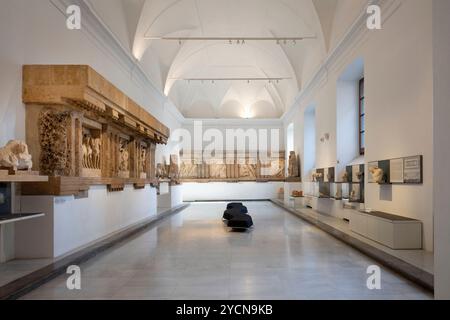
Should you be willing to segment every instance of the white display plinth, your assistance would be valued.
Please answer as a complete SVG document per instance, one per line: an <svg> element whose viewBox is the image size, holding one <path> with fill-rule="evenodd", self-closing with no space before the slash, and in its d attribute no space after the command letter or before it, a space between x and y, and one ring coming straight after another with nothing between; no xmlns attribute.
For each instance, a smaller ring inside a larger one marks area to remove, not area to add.
<svg viewBox="0 0 450 320"><path fill-rule="evenodd" d="M422 249L422 223L417 220L399 220L401 221L386 219L356 211L353 211L350 221L350 230L367 238L384 245L392 249Z"/></svg>
<svg viewBox="0 0 450 320"><path fill-rule="evenodd" d="M72 196L63 197L47 196L25 196L21 197L22 210L30 212L45 212L45 217L16 224L15 229L15 258L20 259L45 258L54 258L68 253L125 229L157 214L156 189L146 185L145 189L137 190L130 184L121 192L108 192L106 186L91 187L87 198L77 199Z"/></svg>
<svg viewBox="0 0 450 320"><path fill-rule="evenodd" d="M168 187L168 192L160 194L157 198L158 200L158 208L174 208L180 206L183 202L183 190L182 185L174 185Z"/></svg>

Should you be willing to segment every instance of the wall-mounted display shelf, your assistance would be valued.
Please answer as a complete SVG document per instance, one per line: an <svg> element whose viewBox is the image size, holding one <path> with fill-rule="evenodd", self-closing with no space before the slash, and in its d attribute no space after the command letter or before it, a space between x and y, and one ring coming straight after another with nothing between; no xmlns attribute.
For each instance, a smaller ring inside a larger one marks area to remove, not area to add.
<svg viewBox="0 0 450 320"><path fill-rule="evenodd" d="M47 176L43 176L36 174L29 173L25 171L19 174L10 174L8 170L0 170L0 182L44 182L48 181L48 177Z"/></svg>
<svg viewBox="0 0 450 320"><path fill-rule="evenodd" d="M89 190L91 186L107 186L109 191L114 192L122 191L126 185L133 185L135 189L142 189L142 187L146 185L154 186L158 183L156 179L122 178L93 178L71 177L49 177L48 182L35 182L22 185L22 195L40 195L63 196L79 195Z"/></svg>
<svg viewBox="0 0 450 320"><path fill-rule="evenodd" d="M353 211L350 221L350 227L351 231L359 234L365 237L382 244L394 250L407 249L422 249L422 222L417 220L377 211L370 212L360 211Z"/></svg>
<svg viewBox="0 0 450 320"><path fill-rule="evenodd" d="M33 213L29 214L23 213L19 213L21 214L0 214L0 225L18 222L21 221L33 219L45 216L45 214L43 213Z"/></svg>
<svg viewBox="0 0 450 320"><path fill-rule="evenodd" d="M377 183L381 185L386 184L423 184L423 156L419 155L415 156L384 160L371 162L368 164L369 178L368 183Z"/></svg>
<svg viewBox="0 0 450 320"><path fill-rule="evenodd" d="M348 198L350 202L361 203L365 203L365 190L364 185L365 167L364 163L359 165L347 166L346 171L344 178L344 183L347 183L349 190Z"/></svg>
<svg viewBox="0 0 450 320"><path fill-rule="evenodd" d="M329 183L331 182L335 182L335 169L334 167L331 167L327 168L321 168L313 170L312 174L312 178L313 182L325 182Z"/></svg>
<svg viewBox="0 0 450 320"><path fill-rule="evenodd" d="M332 185L335 184L335 167L330 167L328 168L322 168L316 169L312 171L312 176L313 192L310 192L310 196L315 197L321 199L335 199L335 187Z"/></svg>

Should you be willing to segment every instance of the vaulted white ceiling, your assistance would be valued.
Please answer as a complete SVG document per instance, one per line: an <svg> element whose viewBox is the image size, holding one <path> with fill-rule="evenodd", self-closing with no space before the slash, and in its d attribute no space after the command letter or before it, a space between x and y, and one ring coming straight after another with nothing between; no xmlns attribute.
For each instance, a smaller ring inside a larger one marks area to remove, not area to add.
<svg viewBox="0 0 450 320"><path fill-rule="evenodd" d="M91 5L124 45L128 46L157 87L167 95L186 118L279 118L293 102L308 74L324 57L329 48L336 3L343 0L88 0ZM227 41L184 41L180 44L176 41L148 40L149 37L297 37L314 35L314 39L278 44L274 41L248 41L244 44L231 44ZM179 80L187 78L267 78L288 78L279 82L257 81L230 81L202 82Z"/></svg>

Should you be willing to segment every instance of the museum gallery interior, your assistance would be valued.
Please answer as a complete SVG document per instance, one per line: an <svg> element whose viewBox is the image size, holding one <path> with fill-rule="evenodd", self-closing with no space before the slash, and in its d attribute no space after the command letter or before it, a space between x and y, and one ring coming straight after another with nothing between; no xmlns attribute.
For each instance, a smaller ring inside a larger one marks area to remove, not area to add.
<svg viewBox="0 0 450 320"><path fill-rule="evenodd" d="M450 197L447 190L450 179L450 63L450 0L0 0L0 299L47 300L374 300L450 300Z"/></svg>

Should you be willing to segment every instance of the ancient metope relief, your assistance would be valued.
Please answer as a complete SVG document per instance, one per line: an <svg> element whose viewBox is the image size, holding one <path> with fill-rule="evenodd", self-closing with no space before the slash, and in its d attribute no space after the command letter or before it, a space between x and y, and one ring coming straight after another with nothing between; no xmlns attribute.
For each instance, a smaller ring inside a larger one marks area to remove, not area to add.
<svg viewBox="0 0 450 320"><path fill-rule="evenodd" d="M183 154L180 167L180 176L182 180L187 181L191 180L206 181L258 181L262 180L267 181L280 181L285 179L285 153L281 152L276 154L263 156L261 152L224 152L223 157L208 159L203 159L200 152L192 152L188 154Z"/></svg>
<svg viewBox="0 0 450 320"><path fill-rule="evenodd" d="M193 179L197 177L197 165L190 163L191 162L182 161L180 167L180 177L183 179Z"/></svg>
<svg viewBox="0 0 450 320"><path fill-rule="evenodd" d="M82 177L101 177L102 174L101 169L101 162L102 158L101 151L102 144L101 139L101 131L84 127L83 126L82 139Z"/></svg>
<svg viewBox="0 0 450 320"><path fill-rule="evenodd" d="M129 178L130 176L130 157L129 146L129 142L127 139L123 138L119 138L119 173L118 173L120 178Z"/></svg>
<svg viewBox="0 0 450 320"><path fill-rule="evenodd" d="M227 165L222 162L215 160L216 161L211 161L209 165L210 167L210 178L215 179L226 179L227 177Z"/></svg>
<svg viewBox="0 0 450 320"><path fill-rule="evenodd" d="M148 177L147 171L149 170L149 156L148 145L145 143L140 143L138 150L138 169L140 178L145 179Z"/></svg>

